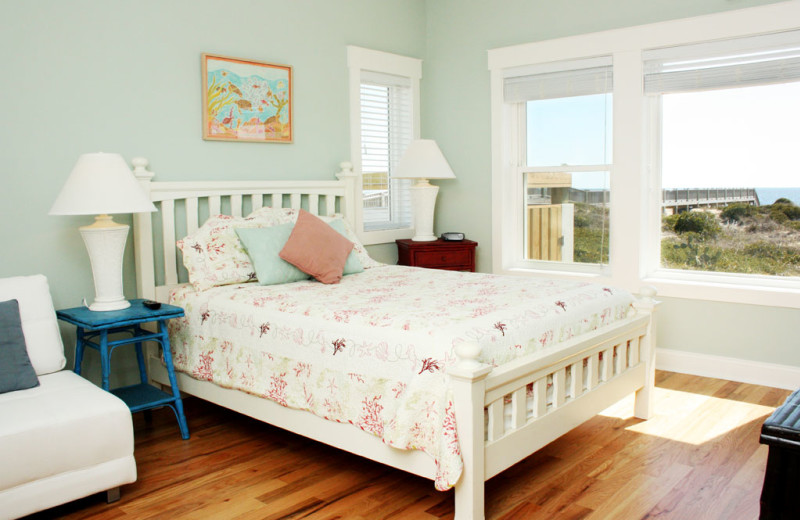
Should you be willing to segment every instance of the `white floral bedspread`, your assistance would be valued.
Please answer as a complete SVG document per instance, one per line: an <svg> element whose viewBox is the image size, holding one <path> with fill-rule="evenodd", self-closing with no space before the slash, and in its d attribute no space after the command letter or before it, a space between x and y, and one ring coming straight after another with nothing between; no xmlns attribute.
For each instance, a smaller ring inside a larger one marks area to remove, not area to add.
<svg viewBox="0 0 800 520"><path fill-rule="evenodd" d="M186 316L169 323L175 367L197 378L271 399L284 406L306 410L330 420L352 424L397 448L422 450L434 458L437 467L436 488L444 490L456 484L462 469L452 398L446 383L445 368L455 361L454 346L468 340L482 345L482 361L497 365L626 317L633 299L626 291L587 283L432 270L397 266L380 266L343 278L340 284L325 285L312 280L264 287L253 283L224 286L197 292L189 285L176 287L171 294L171 303L185 308Z"/></svg>

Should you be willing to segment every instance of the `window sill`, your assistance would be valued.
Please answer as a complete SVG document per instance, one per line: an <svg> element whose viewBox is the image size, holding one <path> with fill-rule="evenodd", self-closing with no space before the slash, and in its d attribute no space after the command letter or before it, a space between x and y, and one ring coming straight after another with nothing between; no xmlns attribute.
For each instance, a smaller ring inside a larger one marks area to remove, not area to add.
<svg viewBox="0 0 800 520"><path fill-rule="evenodd" d="M414 228L402 228L400 229L391 229L375 231L363 231L359 233L359 239L363 245L376 245L380 244L393 243L398 239L408 239L414 236Z"/></svg>
<svg viewBox="0 0 800 520"><path fill-rule="evenodd" d="M785 279L776 279L772 277L743 276L703 273L688 273L681 271L660 270L643 279L641 283L656 287L659 296L692 299L696 299L745 304L792 308L800 308L800 280L795 278Z"/></svg>

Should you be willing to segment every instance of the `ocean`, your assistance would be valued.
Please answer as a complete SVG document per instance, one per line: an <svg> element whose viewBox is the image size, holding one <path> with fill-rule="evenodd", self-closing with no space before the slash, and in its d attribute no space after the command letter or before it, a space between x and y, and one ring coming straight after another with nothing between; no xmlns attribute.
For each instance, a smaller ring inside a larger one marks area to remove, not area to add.
<svg viewBox="0 0 800 520"><path fill-rule="evenodd" d="M787 198L797 205L800 205L800 188L794 187L796 188L755 188L756 192L758 196L760 205L769 205L779 198Z"/></svg>

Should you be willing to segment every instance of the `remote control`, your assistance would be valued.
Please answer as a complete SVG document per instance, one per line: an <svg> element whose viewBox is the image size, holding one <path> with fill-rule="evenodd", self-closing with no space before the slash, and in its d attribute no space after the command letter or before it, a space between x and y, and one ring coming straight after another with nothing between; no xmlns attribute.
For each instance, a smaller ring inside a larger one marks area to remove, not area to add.
<svg viewBox="0 0 800 520"><path fill-rule="evenodd" d="M161 303L155 301L149 300L145 300L143 303L144 306L152 310L156 310L160 308L161 307Z"/></svg>

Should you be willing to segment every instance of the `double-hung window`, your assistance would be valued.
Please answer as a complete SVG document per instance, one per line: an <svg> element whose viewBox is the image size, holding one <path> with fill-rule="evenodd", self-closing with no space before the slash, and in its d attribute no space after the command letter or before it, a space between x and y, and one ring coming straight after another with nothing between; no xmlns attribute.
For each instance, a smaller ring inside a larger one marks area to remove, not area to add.
<svg viewBox="0 0 800 520"><path fill-rule="evenodd" d="M509 118L510 141L516 150L516 161L508 171L515 200L508 217L514 238L511 246L516 264L582 271L598 271L609 262L610 179L612 172L612 98L613 80L611 57L600 57L542 64L511 71L504 80L502 100L513 117Z"/></svg>
<svg viewBox="0 0 800 520"><path fill-rule="evenodd" d="M410 238L413 233L413 214L410 193L410 180L393 178L393 171L410 142L419 136L419 82L421 74L421 62L417 59L350 46L348 50L351 90L351 159L361 178L360 200L356 221L362 241L366 244L390 242L398 238Z"/></svg>
<svg viewBox="0 0 800 520"><path fill-rule="evenodd" d="M651 144L652 168L660 178L662 222L658 242L650 246L656 250L660 247L660 266L666 276L689 276L688 271L702 272L704 276L734 275L758 279L768 275L800 277L800 176L797 172L800 111L800 30L777 33L649 50L644 52L644 91L649 103L653 140Z"/></svg>

